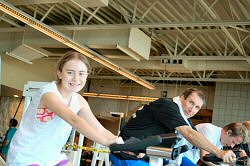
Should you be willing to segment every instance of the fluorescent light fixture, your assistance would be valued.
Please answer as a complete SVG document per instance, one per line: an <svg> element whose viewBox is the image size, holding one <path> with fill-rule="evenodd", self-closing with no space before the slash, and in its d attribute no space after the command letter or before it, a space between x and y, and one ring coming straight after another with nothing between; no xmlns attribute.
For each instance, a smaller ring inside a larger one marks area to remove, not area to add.
<svg viewBox="0 0 250 166"><path fill-rule="evenodd" d="M34 28L43 33L60 42L77 51L98 62L111 69L128 78L136 82L149 89L155 89L154 85L147 81L134 74L122 67L118 66L105 57L93 51L87 47L80 44L71 39L58 31L39 21L22 11L10 4L2 0L0 0L0 10L21 21Z"/></svg>
<svg viewBox="0 0 250 166"><path fill-rule="evenodd" d="M112 99L123 100L127 100L138 101L151 102L158 99L159 98L151 97L147 97L137 96L133 96L119 95L109 94L95 93L87 92L82 94L84 95L82 96L88 97L101 98Z"/></svg>

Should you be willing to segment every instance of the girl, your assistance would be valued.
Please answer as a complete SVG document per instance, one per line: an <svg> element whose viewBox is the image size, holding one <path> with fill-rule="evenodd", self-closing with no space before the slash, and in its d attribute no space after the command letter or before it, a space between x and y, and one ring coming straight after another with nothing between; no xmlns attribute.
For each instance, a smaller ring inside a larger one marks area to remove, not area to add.
<svg viewBox="0 0 250 166"><path fill-rule="evenodd" d="M72 127L74 128L87 137L94 141L107 146L113 143L118 143L118 137L114 135L103 127L93 115L87 102L78 92L84 87L90 68L88 61L83 55L77 52L71 51L65 54L59 61L57 67L57 81L49 83L41 88L32 99L30 104L22 119L20 126L15 135L11 144L7 159L7 165L12 166L30 165L42 166L63 165L70 164L65 155L61 154L61 151L67 140L70 134Z"/></svg>

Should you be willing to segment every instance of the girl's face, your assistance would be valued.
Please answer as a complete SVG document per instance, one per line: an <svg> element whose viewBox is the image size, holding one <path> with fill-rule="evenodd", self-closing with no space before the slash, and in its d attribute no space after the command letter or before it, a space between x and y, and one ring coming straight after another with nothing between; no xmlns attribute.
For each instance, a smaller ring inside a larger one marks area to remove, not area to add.
<svg viewBox="0 0 250 166"><path fill-rule="evenodd" d="M79 92L85 85L88 74L87 71L87 66L81 61L77 59L72 59L64 64L64 65L61 72L59 71L57 72L59 80L60 78L61 80L61 86L62 90L70 92Z"/></svg>

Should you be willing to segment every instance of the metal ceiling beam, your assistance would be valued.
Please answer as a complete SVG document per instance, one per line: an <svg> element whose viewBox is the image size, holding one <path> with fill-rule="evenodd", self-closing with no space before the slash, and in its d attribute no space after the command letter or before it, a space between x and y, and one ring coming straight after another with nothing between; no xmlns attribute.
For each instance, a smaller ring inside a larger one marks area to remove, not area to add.
<svg viewBox="0 0 250 166"><path fill-rule="evenodd" d="M82 8L81 11L79 20L79 24L77 25L82 25L83 17L84 12Z"/></svg>
<svg viewBox="0 0 250 166"><path fill-rule="evenodd" d="M243 5L241 1L233 1L238 4L241 11L247 19L250 19L250 14L247 8L245 8L249 6L247 4L245 7L244 3Z"/></svg>
<svg viewBox="0 0 250 166"><path fill-rule="evenodd" d="M134 7L132 19L132 22L133 24L136 20L136 16L137 12L136 14L139 0L136 0Z"/></svg>
<svg viewBox="0 0 250 166"><path fill-rule="evenodd" d="M240 41L241 46L243 42L244 43L250 36L250 34L248 35ZM228 56L231 56L237 49L237 47L232 51L231 52Z"/></svg>
<svg viewBox="0 0 250 166"><path fill-rule="evenodd" d="M162 44L165 48L167 50L168 54L173 55L172 51L173 52L174 52L174 48L168 43L165 41L169 41L171 40L166 40L166 37L164 36L159 36L159 39Z"/></svg>
<svg viewBox="0 0 250 166"><path fill-rule="evenodd" d="M187 34L187 33L191 34L195 34L210 33L216 33L221 32L221 31L220 27L213 28L215 27L212 28L214 29L208 29L207 27L203 29L202 28L198 29L183 29L182 31ZM157 34L169 34L178 33L178 30L169 29L165 29L157 30L157 29L153 31ZM241 28L233 26L227 26L229 27L225 27L229 32L234 31L235 31L235 29L243 32L250 33L250 29L248 28Z"/></svg>
<svg viewBox="0 0 250 166"><path fill-rule="evenodd" d="M178 34L176 37L175 43L174 56L178 55L177 54L178 44Z"/></svg>
<svg viewBox="0 0 250 166"><path fill-rule="evenodd" d="M250 25L250 20L246 20L242 21L208 21L188 22L178 22L158 23L141 23L121 24L112 24L84 25L64 25L50 26L58 30L87 30L106 29L127 29L136 27L139 28L164 28L183 27L196 27L201 26L199 27L216 26L223 26L221 25L228 26L246 25ZM33 30L32 28L24 27L20 29L19 28L14 31ZM13 28L12 32L14 30Z"/></svg>
<svg viewBox="0 0 250 166"><path fill-rule="evenodd" d="M250 55L249 57L237 56L187 56L184 54L179 55L175 56L172 55L174 54L161 54L161 56L150 56L149 59L151 61L155 60L155 61L167 59L172 60L206 60L223 61L250 61ZM127 56L115 55L107 55L103 54L107 57L111 59L126 60L134 60ZM223 54L222 51L221 54ZM143 61L142 59L141 61Z"/></svg>
<svg viewBox="0 0 250 166"><path fill-rule="evenodd" d="M238 14L234 6L237 6L233 4L229 1L228 0L229 8L231 13L230 13L233 20L240 20L241 16L240 18L239 13ZM238 4L237 4L238 6L240 5Z"/></svg>
<svg viewBox="0 0 250 166"><path fill-rule="evenodd" d="M70 9L66 4L65 7L67 11L70 16L71 19L75 26L76 24L77 26L77 23Z"/></svg>
<svg viewBox="0 0 250 166"><path fill-rule="evenodd" d="M5 0L9 3L15 5L30 5L39 4L43 4L58 3L66 2L69 0Z"/></svg>
<svg viewBox="0 0 250 166"><path fill-rule="evenodd" d="M197 81L214 82L227 82L244 83L250 83L250 79L231 78L199 78L181 77L156 77L146 76L141 78L153 81L160 81L158 80L167 81ZM90 75L89 78L92 79L106 79L121 80L125 79L125 77L119 76L94 76Z"/></svg>
<svg viewBox="0 0 250 166"><path fill-rule="evenodd" d="M21 26L12 20L9 19L5 17L5 12L0 18L0 22L1 20L7 23L16 27L21 27Z"/></svg>
<svg viewBox="0 0 250 166"><path fill-rule="evenodd" d="M117 0L116 2L114 1L110 1L110 4L109 5L116 9L116 10L120 12L127 24L131 23L130 22L130 20L128 16L128 12L119 4L118 4Z"/></svg>
<svg viewBox="0 0 250 166"><path fill-rule="evenodd" d="M176 28L179 32L180 33L190 42L191 40L184 32L179 29L181 28L177 28L176 26ZM197 44L193 43L192 45L196 48L204 55L206 54Z"/></svg>
<svg viewBox="0 0 250 166"><path fill-rule="evenodd" d="M179 60L177 59L186 60L207 60L224 61L245 61L250 60L250 57L236 56L188 56L184 55L170 56L167 54L161 54L161 56L152 56L151 55L150 60L154 60L171 59L175 59Z"/></svg>
<svg viewBox="0 0 250 166"><path fill-rule="evenodd" d="M141 23L121 24L111 24L87 25L77 26L71 25L55 26L51 26L59 30L75 30L100 29L126 29L135 27L140 28L163 28L182 27L196 27L219 26L231 26L246 25L250 25L250 20L238 21L225 21L219 20L221 21L204 21L184 22L177 22L157 23Z"/></svg>
<svg viewBox="0 0 250 166"><path fill-rule="evenodd" d="M237 27L235 26L228 26L230 27L237 30L248 33L250 33L249 29Z"/></svg>
<svg viewBox="0 0 250 166"><path fill-rule="evenodd" d="M117 60L113 60L113 62L120 66L122 66L126 68L127 69L138 69L136 68L143 70L151 70L155 71L160 70L164 71L165 70L171 72L189 73L192 71L214 70L219 71L250 71L250 66L247 60L241 61L237 61L233 60L229 61L221 61L213 60L209 61L205 60L184 60L183 59L182 64L174 63L163 63L160 61L139 61L141 62L135 61ZM100 67L100 65L98 64L92 64L93 67Z"/></svg>
<svg viewBox="0 0 250 166"><path fill-rule="evenodd" d="M145 17L154 6L158 3L160 3L158 1L154 1L147 9L140 18L139 22L142 22Z"/></svg>
<svg viewBox="0 0 250 166"><path fill-rule="evenodd" d="M228 31L224 26L225 25L221 25L221 28L222 30L230 40L233 44L239 51L243 56L244 54L244 49L240 47L240 46L235 39ZM213 19L220 19L220 18L207 4L204 0L199 0L200 4L205 8Z"/></svg>
<svg viewBox="0 0 250 166"><path fill-rule="evenodd" d="M85 7L103 7L108 5L108 0L70 0L71 1L67 0L6 0L7 2L16 6L17 5L28 5L43 4L58 3L62 3L66 2L77 4L77 5Z"/></svg>
<svg viewBox="0 0 250 166"><path fill-rule="evenodd" d="M242 55L245 55L245 52L243 48L239 45L235 39L225 27L222 27L222 29L223 31L233 44L238 50Z"/></svg>
<svg viewBox="0 0 250 166"><path fill-rule="evenodd" d="M185 68L190 70L193 71L212 70L221 71L250 71L250 66L248 62L246 61L220 61L220 62L213 60L214 61L196 60L186 60L182 62Z"/></svg>
<svg viewBox="0 0 250 166"><path fill-rule="evenodd" d="M98 16L94 14L88 9L82 6L77 3L74 4L76 5L86 12L91 15L96 19L101 22L101 23L106 24L106 21L105 21L101 18ZM73 0L72 2L74 2Z"/></svg>
<svg viewBox="0 0 250 166"><path fill-rule="evenodd" d="M29 5L31 6L26 6L27 9L31 11L33 11L33 17L35 18L39 17L37 16L39 15L43 16L44 15L44 11L45 11L49 10L43 5ZM59 21L57 20L55 20L55 19L51 17L51 15L48 15L46 18L46 20L49 20L55 24ZM52 9L51 13L52 11L52 16L54 14ZM58 5L57 6L58 8Z"/></svg>
<svg viewBox="0 0 250 166"><path fill-rule="evenodd" d="M161 79L157 77L143 77L144 79L151 80L160 80L171 81L169 80L174 81L197 81L214 82L232 82L245 83L249 83L250 81L250 79L246 79L232 78L189 78L181 77L183 78L177 77L161 78Z"/></svg>
<svg viewBox="0 0 250 166"><path fill-rule="evenodd" d="M43 22L45 18L46 18L56 5L57 4L53 4L49 9L43 16L40 20L42 22Z"/></svg>
<svg viewBox="0 0 250 166"><path fill-rule="evenodd" d="M85 25L93 18L95 14L99 11L100 7L98 7L93 11L93 14L88 17L89 18L85 20L87 21L84 22L84 26Z"/></svg>
<svg viewBox="0 0 250 166"><path fill-rule="evenodd" d="M218 1L219 0L214 0L214 2L208 7L211 8L212 8ZM206 16L208 14L208 10L207 10L203 13L202 17Z"/></svg>

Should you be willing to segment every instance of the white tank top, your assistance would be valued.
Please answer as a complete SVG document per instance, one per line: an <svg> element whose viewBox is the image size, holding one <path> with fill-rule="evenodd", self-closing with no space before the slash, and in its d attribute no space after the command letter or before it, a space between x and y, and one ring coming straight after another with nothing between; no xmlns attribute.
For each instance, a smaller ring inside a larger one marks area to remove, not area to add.
<svg viewBox="0 0 250 166"><path fill-rule="evenodd" d="M41 99L42 95L48 92L52 92L62 99L63 99L59 91L58 91L55 81L42 87L34 96L28 108L24 114L20 126L15 135L11 143L11 147L8 154L7 161L7 165L11 166L15 166L33 164L38 164L42 166L48 166L48 162L53 160L57 158L60 154L63 146L64 146L68 139L72 128L71 125L56 115L53 118L53 119L47 122L42 122L37 119L37 109ZM73 112L77 114L80 109L79 101L75 92L70 99L69 107Z"/></svg>

